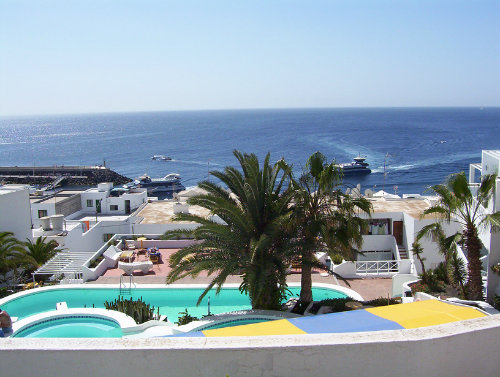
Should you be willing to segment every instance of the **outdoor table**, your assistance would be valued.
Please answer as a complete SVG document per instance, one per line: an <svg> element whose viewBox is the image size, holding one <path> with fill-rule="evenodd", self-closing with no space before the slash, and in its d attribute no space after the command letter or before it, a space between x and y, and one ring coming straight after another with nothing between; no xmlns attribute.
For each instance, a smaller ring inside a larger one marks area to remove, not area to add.
<svg viewBox="0 0 500 377"><path fill-rule="evenodd" d="M122 252L120 256L120 260L126 260L131 261L130 260L134 255L134 251L132 250L126 250Z"/></svg>

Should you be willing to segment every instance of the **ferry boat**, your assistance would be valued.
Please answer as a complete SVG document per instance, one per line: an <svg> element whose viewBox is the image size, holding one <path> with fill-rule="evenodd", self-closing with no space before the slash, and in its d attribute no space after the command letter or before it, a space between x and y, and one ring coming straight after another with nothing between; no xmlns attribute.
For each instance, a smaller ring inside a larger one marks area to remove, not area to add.
<svg viewBox="0 0 500 377"><path fill-rule="evenodd" d="M181 178L179 174L169 174L162 178L152 178L145 174L137 179L137 187L146 188L148 192L148 194L152 194L164 192L176 192L180 191L185 190L185 186L181 182Z"/></svg>
<svg viewBox="0 0 500 377"><path fill-rule="evenodd" d="M351 163L340 164L336 165L342 170L344 176L358 175L367 174L371 174L371 169L369 168L369 164L365 162L366 157L359 156L355 157Z"/></svg>

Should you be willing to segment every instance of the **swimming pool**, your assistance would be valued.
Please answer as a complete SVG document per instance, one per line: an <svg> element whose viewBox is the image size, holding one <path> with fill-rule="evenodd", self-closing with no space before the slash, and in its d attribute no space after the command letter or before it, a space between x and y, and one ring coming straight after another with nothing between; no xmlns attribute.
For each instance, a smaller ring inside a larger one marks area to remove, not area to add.
<svg viewBox="0 0 500 377"><path fill-rule="evenodd" d="M32 323L14 334L13 338L104 338L117 338L122 337L122 331L120 325L113 320L86 315L75 315L71 316L50 318Z"/></svg>
<svg viewBox="0 0 500 377"><path fill-rule="evenodd" d="M217 296L213 289L203 300L200 305L196 306L197 299L203 291L202 287L190 288L185 287L155 288L141 286L133 289L127 294L121 294L125 298L142 299L159 310L161 315L166 315L171 322L177 321L179 313L188 309L190 315L200 317L208 313L208 297L210 297L210 314L216 314L233 311L252 309L248 296L240 293L237 287L224 287ZM104 301L114 301L120 294L120 290L116 286L112 288L92 285L80 285L76 286L58 286L35 289L20 295L14 295L0 300L1 307L11 315L22 319L32 315L54 310L57 302L66 301L68 308L104 308ZM314 300L321 300L329 298L337 298L349 296L338 289L317 286L312 288ZM291 297L298 296L300 292L300 287L289 287Z"/></svg>

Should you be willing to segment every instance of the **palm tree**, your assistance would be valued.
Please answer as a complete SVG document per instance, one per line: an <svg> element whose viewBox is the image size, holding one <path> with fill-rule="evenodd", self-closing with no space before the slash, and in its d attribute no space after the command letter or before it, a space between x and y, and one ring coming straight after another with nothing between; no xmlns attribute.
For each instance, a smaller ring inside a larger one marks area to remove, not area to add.
<svg viewBox="0 0 500 377"><path fill-rule="evenodd" d="M19 266L22 263L26 261L25 252L24 248L22 243L15 238L13 232L0 232L0 273L3 275Z"/></svg>
<svg viewBox="0 0 500 377"><path fill-rule="evenodd" d="M475 194L471 192L465 173L461 172L450 176L444 184L435 185L429 188L439 196L439 200L436 204L424 211L424 214L437 214L443 216L441 220L447 223L458 222L463 228L462 233L463 243L468 262L467 298L473 300L483 300L480 253L482 245L478 235L478 229L500 228L500 212L490 214L484 213L483 208L487 208L495 188L496 175L484 175Z"/></svg>
<svg viewBox="0 0 500 377"><path fill-rule="evenodd" d="M412 252L417 258L421 266L422 272L422 279L425 284L426 281L426 271L425 267L424 262L427 258L422 257L423 251L423 249L417 238L412 244Z"/></svg>
<svg viewBox="0 0 500 377"><path fill-rule="evenodd" d="M366 221L358 216L360 212L370 214L372 205L365 198L350 196L342 192L342 175L335 163L327 163L325 156L319 152L315 152L308 158L304 172L295 185L294 209L293 224L296 230L297 244L297 252L301 257L301 292L300 297L303 302L312 302L312 268L314 264L314 252L325 249L330 255L337 254L348 260L353 260L362 244L361 230Z"/></svg>
<svg viewBox="0 0 500 377"><path fill-rule="evenodd" d="M458 232L448 237L447 238L442 225L438 222L432 223L425 226L417 233L416 242L420 241L424 238L428 238L434 241L438 244L438 249L440 253L444 258L444 268L447 273L446 277L448 280L444 282L449 284L449 278L453 273L450 268L450 261L454 253L456 253L457 248L458 244L462 243L462 234Z"/></svg>
<svg viewBox="0 0 500 377"><path fill-rule="evenodd" d="M167 284L189 275L195 277L203 270L216 275L200 297L198 303L215 285L218 293L228 276L232 274L241 274L243 279L240 290L248 293L253 309L278 309L286 288L287 253L290 253L289 237L283 230L291 215L290 204L293 194L290 188L290 168L282 159L272 166L269 161L270 155L266 156L261 169L257 157L253 154L243 154L237 150L233 152L241 167L241 171L233 167L227 167L222 171L214 171L210 173L228 187L229 192L219 185L205 180L198 185L208 193L189 198L188 204L204 207L219 218L206 218L192 214L177 214L176 220L197 222L200 226L193 230L184 229L166 232L164 238L172 238L188 235L193 237L201 242L180 250L171 257L170 264L173 268L167 278Z"/></svg>
<svg viewBox="0 0 500 377"><path fill-rule="evenodd" d="M46 241L47 237L38 237L35 242L28 239L24 244L26 250L26 254L28 265L30 270L35 269L44 264L60 251L60 249L58 249L59 245L55 240Z"/></svg>

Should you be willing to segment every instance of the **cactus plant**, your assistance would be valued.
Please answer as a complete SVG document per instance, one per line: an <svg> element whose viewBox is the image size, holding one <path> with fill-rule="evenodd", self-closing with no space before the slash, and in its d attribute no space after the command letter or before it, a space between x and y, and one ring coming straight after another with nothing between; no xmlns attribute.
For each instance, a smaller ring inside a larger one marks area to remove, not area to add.
<svg viewBox="0 0 500 377"><path fill-rule="evenodd" d="M129 299L125 299L120 296L112 302L105 301L104 305L105 309L118 311L124 313L133 318L139 324L146 322L150 320L156 319L155 314L155 308L146 303L142 300L142 296L137 300ZM158 316L159 314L159 307L158 309Z"/></svg>

